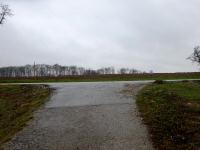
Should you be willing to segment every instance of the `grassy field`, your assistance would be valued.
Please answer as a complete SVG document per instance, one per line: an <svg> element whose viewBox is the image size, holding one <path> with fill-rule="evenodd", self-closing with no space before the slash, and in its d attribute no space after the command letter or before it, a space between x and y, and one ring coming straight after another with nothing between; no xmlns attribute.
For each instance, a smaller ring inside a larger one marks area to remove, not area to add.
<svg viewBox="0 0 200 150"><path fill-rule="evenodd" d="M48 86L44 85L0 85L0 147L5 142L11 138L15 133L23 128L26 124L28 120L30 120L33 116L33 111L34 111L44 103L48 98L51 92L51 91Z"/></svg>
<svg viewBox="0 0 200 150"><path fill-rule="evenodd" d="M52 82L87 82L106 81L124 81L143 80L158 80L177 79L200 79L200 73L159 73L149 74L145 73L147 74L127 74L121 75L117 74L111 75L89 75L73 76L69 76L51 77L33 77L27 78L23 77L19 78L0 78L0 83L33 83Z"/></svg>
<svg viewBox="0 0 200 150"><path fill-rule="evenodd" d="M164 83L160 82L151 84L146 87L142 90L140 92L137 97L137 104L140 112L145 124L147 124L153 143L156 149L163 150L199 150L200 146L200 81L185 81L183 82L170 82Z"/></svg>

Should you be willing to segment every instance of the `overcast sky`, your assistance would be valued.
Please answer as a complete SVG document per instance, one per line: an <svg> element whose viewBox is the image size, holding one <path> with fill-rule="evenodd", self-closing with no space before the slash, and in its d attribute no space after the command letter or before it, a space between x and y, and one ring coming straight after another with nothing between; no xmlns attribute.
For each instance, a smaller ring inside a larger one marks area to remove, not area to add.
<svg viewBox="0 0 200 150"><path fill-rule="evenodd" d="M40 64L53 64L57 63L63 65L74 65L93 68L97 68L105 66L124 67L134 68L145 71L154 70L154 72L169 72L192 71L198 71L198 66L185 59L192 53L194 46L200 44L200 0L74 0L0 0L2 2L10 5L10 8L13 10L14 16L8 19L6 23L0 27L0 66L20 65L31 64L35 61Z"/></svg>

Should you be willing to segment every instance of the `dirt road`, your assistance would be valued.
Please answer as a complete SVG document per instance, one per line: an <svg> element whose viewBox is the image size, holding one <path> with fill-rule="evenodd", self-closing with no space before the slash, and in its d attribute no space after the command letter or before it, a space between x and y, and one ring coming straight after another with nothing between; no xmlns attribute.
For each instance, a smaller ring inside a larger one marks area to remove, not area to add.
<svg viewBox="0 0 200 150"><path fill-rule="evenodd" d="M124 87L129 88L129 86L125 86L126 82L99 82L97 83L64 83L50 84L52 87L57 89L48 103L40 110L36 113L34 119L8 143L5 145L5 149L12 150L151 150L152 146L148 139L146 129L144 125L142 125L141 120L138 116L138 113L136 107L135 100L132 95L126 93L126 91L122 91ZM133 84L135 93L141 88L140 82L128 82Z"/></svg>

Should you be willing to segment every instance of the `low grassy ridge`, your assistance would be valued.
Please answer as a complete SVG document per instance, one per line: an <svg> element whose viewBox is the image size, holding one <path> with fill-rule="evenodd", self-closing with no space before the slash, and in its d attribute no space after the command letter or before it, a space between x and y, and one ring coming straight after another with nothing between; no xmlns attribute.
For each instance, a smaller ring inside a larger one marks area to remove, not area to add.
<svg viewBox="0 0 200 150"><path fill-rule="evenodd" d="M166 83L161 82L154 83L147 86L142 90L139 93L137 97L137 104L139 108L140 113L144 120L144 123L147 124L153 143L155 148L161 150L200 150L200 81L171 82L164 82Z"/></svg>
<svg viewBox="0 0 200 150"><path fill-rule="evenodd" d="M50 88L46 85L0 85L0 147L5 142L11 138L14 134L25 126L28 120L30 120L33 116L33 112L47 100L51 92Z"/></svg>
<svg viewBox="0 0 200 150"><path fill-rule="evenodd" d="M196 72L197 73L157 73L151 74L147 73L137 74L119 74L101 75L81 75L67 76L49 77L32 77L6 78L0 78L0 83L32 83L51 82L88 82L107 81L124 81L143 80L158 80L177 79L200 79L200 73Z"/></svg>

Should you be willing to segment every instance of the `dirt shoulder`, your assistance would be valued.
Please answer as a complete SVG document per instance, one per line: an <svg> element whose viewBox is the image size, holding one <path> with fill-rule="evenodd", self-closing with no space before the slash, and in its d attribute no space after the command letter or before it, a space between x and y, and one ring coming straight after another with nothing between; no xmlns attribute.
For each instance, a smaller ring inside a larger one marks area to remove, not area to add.
<svg viewBox="0 0 200 150"><path fill-rule="evenodd" d="M33 112L45 102L49 96L51 92L51 91L47 85L0 85L0 147L5 142L9 140L14 134L20 130L26 125L27 121L31 119L33 115Z"/></svg>

